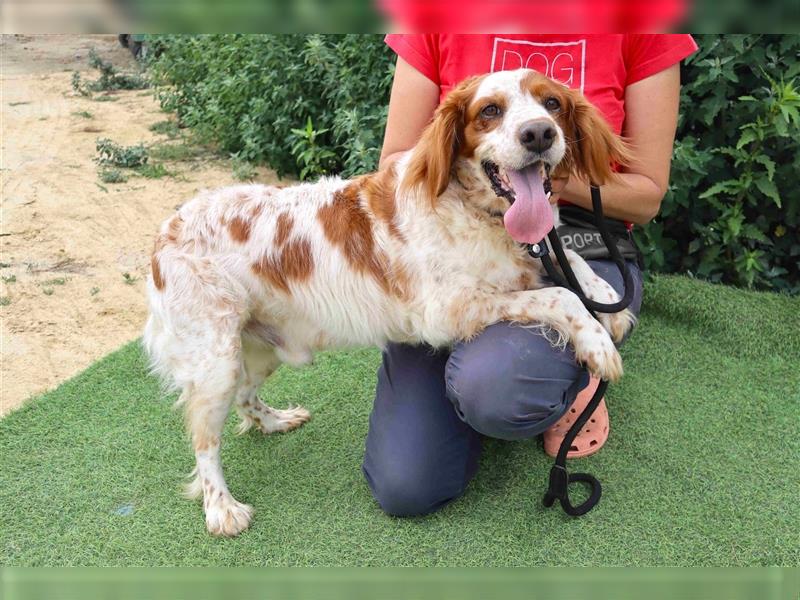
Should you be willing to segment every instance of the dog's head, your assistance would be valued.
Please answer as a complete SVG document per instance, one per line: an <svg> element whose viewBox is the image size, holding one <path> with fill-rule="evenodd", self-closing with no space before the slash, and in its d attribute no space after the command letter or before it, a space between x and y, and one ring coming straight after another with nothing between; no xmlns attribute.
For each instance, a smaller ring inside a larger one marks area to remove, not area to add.
<svg viewBox="0 0 800 600"><path fill-rule="evenodd" d="M570 89L532 70L521 69L472 77L459 84L439 106L432 121L413 150L406 170L405 185L421 185L433 202L447 189L457 163L468 168L485 193L470 196L485 210L499 214L526 210L524 220L533 218L529 213L534 204L541 209L548 177L573 172L601 186L613 175L612 163L629 164L629 150L596 109L578 91ZM511 205L520 200L519 206L510 211ZM506 226L513 232L506 217Z"/></svg>

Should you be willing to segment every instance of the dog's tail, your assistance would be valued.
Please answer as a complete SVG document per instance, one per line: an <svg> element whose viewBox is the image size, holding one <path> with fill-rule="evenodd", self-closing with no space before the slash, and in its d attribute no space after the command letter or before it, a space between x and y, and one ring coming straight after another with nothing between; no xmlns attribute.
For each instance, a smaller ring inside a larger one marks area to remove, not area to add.
<svg viewBox="0 0 800 600"><path fill-rule="evenodd" d="M174 358L174 349L178 343L177 337L170 326L171 319L165 314L167 309L160 295L161 291L156 289L151 274L147 282L147 290L149 313L143 333L142 344L148 359L148 365L150 373L159 379L162 387L162 393L166 395L182 389L171 366ZM178 403L182 402L179 397Z"/></svg>

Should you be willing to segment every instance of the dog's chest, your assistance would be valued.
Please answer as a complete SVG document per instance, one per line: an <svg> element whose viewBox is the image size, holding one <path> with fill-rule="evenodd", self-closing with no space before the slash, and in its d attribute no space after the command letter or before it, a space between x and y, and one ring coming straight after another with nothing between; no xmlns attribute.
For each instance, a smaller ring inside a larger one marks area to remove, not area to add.
<svg viewBox="0 0 800 600"><path fill-rule="evenodd" d="M443 284L447 285L451 282L459 287L488 288L498 291L515 291L524 287L520 282L526 278L524 274L529 274L533 278L533 266L529 258L522 248L508 241L494 231L472 232L472 236L463 236L455 238L451 247L439 255L439 271L445 275Z"/></svg>

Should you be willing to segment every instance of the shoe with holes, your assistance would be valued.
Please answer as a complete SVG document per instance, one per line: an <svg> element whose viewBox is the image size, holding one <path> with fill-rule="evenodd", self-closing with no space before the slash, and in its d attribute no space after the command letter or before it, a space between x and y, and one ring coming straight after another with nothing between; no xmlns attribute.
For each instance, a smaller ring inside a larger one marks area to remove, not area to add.
<svg viewBox="0 0 800 600"><path fill-rule="evenodd" d="M590 418L576 437L567 454L567 458L577 458L589 456L597 452L606 442L609 432L609 418L605 400L603 398ZM551 457L555 457L566 434L572 425L585 408L591 399L599 384L599 379L591 377L588 385L577 396L575 401L562 418L544 432L543 436L545 452Z"/></svg>

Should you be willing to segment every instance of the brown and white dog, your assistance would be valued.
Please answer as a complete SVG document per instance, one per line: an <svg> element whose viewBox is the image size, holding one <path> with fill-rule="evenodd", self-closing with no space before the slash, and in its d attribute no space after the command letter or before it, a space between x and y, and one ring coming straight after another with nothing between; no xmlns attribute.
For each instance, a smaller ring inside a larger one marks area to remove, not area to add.
<svg viewBox="0 0 800 600"><path fill-rule="evenodd" d="M297 365L310 362L316 350L357 345L384 345L388 341L445 346L473 337L490 324L500 321L543 324L574 347L576 358L598 377L616 380L622 375L622 362L612 339L620 340L634 321L629 312L601 316L602 328L571 291L539 285L540 266L516 240L539 241L553 224L553 213L543 189L549 170L578 173L600 185L612 177L611 164L628 162L626 147L583 96L528 69L477 76L464 81L444 100L417 145L390 169L350 180L334 178L283 188L244 184L204 193L187 203L165 222L156 240L148 286L150 313L143 338L154 370L180 392L197 464L188 492L195 497L202 494L207 528L212 534L235 535L248 527L253 509L235 500L227 488L220 462L220 436L232 403L241 417L241 432L255 425L265 434L294 429L310 418L304 408L273 409L256 395L266 378L282 363ZM601 301L617 301L617 293L572 252L571 264L588 296Z"/></svg>

